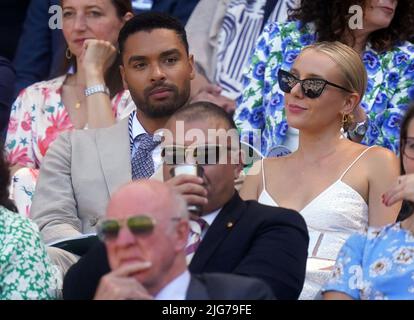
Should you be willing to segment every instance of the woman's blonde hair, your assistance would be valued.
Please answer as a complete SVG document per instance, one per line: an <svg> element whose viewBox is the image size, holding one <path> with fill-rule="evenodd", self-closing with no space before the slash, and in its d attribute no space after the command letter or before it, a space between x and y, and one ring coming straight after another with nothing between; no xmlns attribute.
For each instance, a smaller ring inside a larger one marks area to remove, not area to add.
<svg viewBox="0 0 414 320"><path fill-rule="evenodd" d="M360 95L360 99L358 103L360 103L365 93L367 85L367 74L366 69L358 53L348 46L338 41L332 42L323 41L315 43L304 48L303 51L310 49L323 53L330 57L338 66L341 70L343 81L342 85L349 90L357 93Z"/></svg>

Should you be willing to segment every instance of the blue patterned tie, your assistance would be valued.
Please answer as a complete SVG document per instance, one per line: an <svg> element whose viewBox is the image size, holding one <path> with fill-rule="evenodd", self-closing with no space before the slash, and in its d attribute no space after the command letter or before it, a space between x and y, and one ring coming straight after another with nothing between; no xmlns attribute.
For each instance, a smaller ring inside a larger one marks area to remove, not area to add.
<svg viewBox="0 0 414 320"><path fill-rule="evenodd" d="M154 172L154 163L152 157L152 152L158 145L161 141L154 141L153 135L146 133L140 135L135 138L135 143L138 143L138 146L133 156L131 161L132 173L132 179L135 180L140 179L144 179L148 178L152 176Z"/></svg>

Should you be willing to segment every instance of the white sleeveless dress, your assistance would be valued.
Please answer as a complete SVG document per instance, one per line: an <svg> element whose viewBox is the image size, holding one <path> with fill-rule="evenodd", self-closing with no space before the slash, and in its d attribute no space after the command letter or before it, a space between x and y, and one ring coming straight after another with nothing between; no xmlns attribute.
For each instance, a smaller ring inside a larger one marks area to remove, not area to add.
<svg viewBox="0 0 414 320"><path fill-rule="evenodd" d="M305 300L320 299L320 289L329 278L331 272L330 268L334 265L339 250L350 235L357 232L363 231L368 224L368 205L358 192L342 181L343 178L349 170L371 147L363 151L348 167L337 180L323 191L304 207L300 212L307 224L310 240L309 244L305 283L299 299ZM263 189L258 199L258 202L269 206L279 206L277 203L266 190L263 160L262 161Z"/></svg>

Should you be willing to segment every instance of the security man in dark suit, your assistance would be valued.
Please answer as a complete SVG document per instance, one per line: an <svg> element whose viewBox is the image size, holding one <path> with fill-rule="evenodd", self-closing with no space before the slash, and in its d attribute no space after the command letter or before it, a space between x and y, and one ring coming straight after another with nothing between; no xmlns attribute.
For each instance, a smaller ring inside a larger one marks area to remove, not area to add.
<svg viewBox="0 0 414 320"><path fill-rule="evenodd" d="M193 220L204 220L198 246L194 252L188 252L189 271L194 274L214 272L237 274L261 279L272 288L274 294L277 299L297 299L302 289L305 275L308 241L308 235L306 225L302 217L296 211L262 205L254 201L242 201L234 187L234 181L240 172L240 151L229 143L229 139L238 141L238 135L232 119L220 108L210 103L198 102L176 112L168 122L164 131L164 178L167 184L183 195L189 205L199 207L200 211L192 216ZM88 287L95 288L100 278L109 271L105 249L98 245L83 257L69 270L64 283L89 283ZM201 177L190 175L178 175L171 179L170 169L176 167L183 159L187 162L195 162L202 163L203 173ZM180 123L184 125L184 136L180 136ZM193 137L203 137L204 140L197 139ZM88 264L94 268L84 268Z"/></svg>

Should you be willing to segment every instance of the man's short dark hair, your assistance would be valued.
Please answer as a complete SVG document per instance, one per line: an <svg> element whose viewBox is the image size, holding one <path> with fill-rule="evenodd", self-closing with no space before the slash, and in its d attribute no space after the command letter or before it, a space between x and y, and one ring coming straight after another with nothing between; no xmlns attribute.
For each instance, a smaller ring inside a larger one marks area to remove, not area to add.
<svg viewBox="0 0 414 320"><path fill-rule="evenodd" d="M233 119L225 110L213 103L205 101L191 103L191 104L180 109L174 113L172 117L178 120L182 120L186 122L204 120L208 118L213 118L224 121L228 125L228 129L237 129L237 128Z"/></svg>
<svg viewBox="0 0 414 320"><path fill-rule="evenodd" d="M144 12L146 13L139 14L128 20L120 31L118 39L119 50L121 55L123 54L125 43L128 37L136 33L141 31L145 31L149 32L155 29L166 29L170 30L175 31L177 35L182 42L188 55L189 49L186 32L184 27L179 20L167 14L154 12Z"/></svg>

